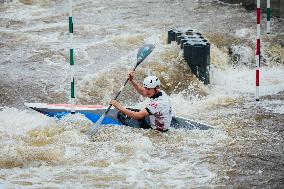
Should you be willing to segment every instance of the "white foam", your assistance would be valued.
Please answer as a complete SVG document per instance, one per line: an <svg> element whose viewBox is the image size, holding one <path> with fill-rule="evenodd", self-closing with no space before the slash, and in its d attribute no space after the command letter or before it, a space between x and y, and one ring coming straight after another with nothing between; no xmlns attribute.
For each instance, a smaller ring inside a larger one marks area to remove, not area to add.
<svg viewBox="0 0 284 189"><path fill-rule="evenodd" d="M8 133L12 135L20 135L24 134L28 131L35 128L42 128L46 126L51 122L54 120L46 116L33 111L28 111L24 110L24 111L13 108L4 107L0 112L0 131Z"/></svg>
<svg viewBox="0 0 284 189"><path fill-rule="evenodd" d="M154 34L150 36L146 38L145 38L144 42L145 40L145 44L161 44L162 43L161 36L161 35Z"/></svg>
<svg viewBox="0 0 284 189"><path fill-rule="evenodd" d="M216 129L205 131L196 130L188 131L174 129L168 133L158 133L125 127L100 128L93 142L80 130L84 127L88 127L92 124L81 115L69 115L59 121L46 117L39 113L11 108L3 108L0 112L0 143L2 147L0 151L1 164L0 188L40 188L44 187L65 188L71 187L78 188L194 188L212 188L212 179L226 175L226 167L217 167L207 155L221 153L231 139L226 132ZM160 12L144 11L148 8L163 5L156 2L130 1L121 1L121 6L114 1L91 1L87 3L79 0L74 3L74 38L76 65L79 65L82 77L87 73L99 75L109 71L113 67L131 67L136 58L136 45L146 36L144 43L156 43L156 48L149 58L156 61L160 61L159 54L165 48L160 34L154 34L171 25L181 26L183 28L188 27L188 23L192 23L197 32L199 28L206 30L206 25L215 20L201 19L205 22L191 22L194 16L184 19L183 9L171 10L166 1L164 10L174 11L160 21ZM39 41L40 44L57 42L47 48L59 50L65 54L59 59L62 69L68 68L65 58L68 57L68 40L68 28L67 1L46 2L45 8L35 4L27 6L15 0L1 16L16 21L24 21L23 26L7 28L1 27L1 32L16 33L30 40ZM180 93L171 96L175 114L194 119L200 113L208 110L209 106L244 97L253 97L255 90L255 73L254 69L240 68L234 69L227 65L228 59L227 54L212 44L211 52L215 53L215 61L221 65L225 65L225 70L213 68L212 84L208 88L209 95L200 99L195 94L185 97ZM261 68L261 82L260 89L261 95L274 94L284 90L283 81L283 67L271 68ZM119 53L110 54L108 50L114 45L110 41L116 38L122 38L123 43L134 35L134 40L132 45L121 44L127 46L124 55L121 59ZM272 103L265 102L262 106L269 111L283 112L282 101L276 101ZM114 56L116 60L105 66L97 65L94 58L102 56ZM236 36L247 38L250 34L249 29L241 29L236 31ZM230 111L219 111L220 115L225 117L229 113L238 113L239 109L230 109ZM190 10L194 12L193 8L204 8L195 2L212 2L211 1L193 1ZM237 48L236 52L245 56L247 48ZM52 60L45 58L45 65L54 67ZM82 63L82 51L88 65L87 70ZM104 53L88 57L100 48L108 48L98 52ZM225 28L216 27L213 31L226 32ZM108 92L104 97L108 102L112 97ZM96 76L92 75L85 78L90 81L94 80ZM119 14L107 7L112 6L119 10ZM99 90L90 82L85 83L92 88ZM111 82L107 84L107 89L112 91ZM42 69L37 64L33 64L35 69ZM250 57L244 57L246 62L251 61ZM33 71L25 73L31 75L37 72ZM60 5L52 7L52 2ZM13 55L5 58L10 61ZM87 53L88 48L95 50ZM15 50L15 55L22 54ZM125 7L132 5L131 10ZM83 95L89 95L87 90ZM87 101L93 101L91 96ZM228 16L225 11L224 19ZM141 10L139 6L147 8ZM116 26L123 26L121 30ZM128 54L129 49L133 50Z"/></svg>
<svg viewBox="0 0 284 189"><path fill-rule="evenodd" d="M236 66L238 66L255 64L254 60L255 56L254 52L250 47L241 45L234 45L230 48L232 48L232 52L234 57L239 65Z"/></svg>
<svg viewBox="0 0 284 189"><path fill-rule="evenodd" d="M267 110L268 111L275 113L282 114L284 114L284 102L281 100L263 100L259 102L258 105L263 108Z"/></svg>
<svg viewBox="0 0 284 189"><path fill-rule="evenodd" d="M251 30L250 30L246 28L242 28L242 29L237 30L235 34L237 37L243 38L247 37L251 34Z"/></svg>
<svg viewBox="0 0 284 189"><path fill-rule="evenodd" d="M210 94L219 95L225 94L236 95L242 94L246 95L250 95L255 93L255 70L251 69L239 68L230 68L232 69L227 69L223 71L221 70L214 70L212 82L212 90ZM260 94L264 96L265 95L275 94L279 92L284 90L284 84L283 79L284 71L284 67L278 67L272 68L264 67L260 69Z"/></svg>
<svg viewBox="0 0 284 189"><path fill-rule="evenodd" d="M186 97L183 96L182 93L170 95L172 101L173 109L174 114L185 117L189 118L193 118L197 116L199 112L208 111L207 108L215 104L216 105L229 104L238 102L238 98L254 98L255 92L255 70L243 68L234 68L223 70L213 68L213 77L211 81L211 86L208 87L209 92L208 96L205 96L200 98L193 94ZM261 96L276 94L281 91L284 91L284 83L283 79L284 71L284 67L279 67L275 68L262 68L260 74L261 72L261 77L260 92ZM224 115L231 113L236 113L240 111L239 109L233 109L229 112L218 112ZM280 105L273 108L273 112L282 112L282 106ZM275 104L276 105L277 103L284 104L279 101L278 100Z"/></svg>

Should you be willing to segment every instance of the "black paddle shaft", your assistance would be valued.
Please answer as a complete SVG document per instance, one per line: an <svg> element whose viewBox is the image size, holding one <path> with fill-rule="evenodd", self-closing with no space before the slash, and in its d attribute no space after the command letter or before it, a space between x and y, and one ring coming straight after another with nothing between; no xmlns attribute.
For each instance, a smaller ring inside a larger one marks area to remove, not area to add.
<svg viewBox="0 0 284 189"><path fill-rule="evenodd" d="M129 78L127 78L123 86L117 94L114 99L115 100L118 98L121 93L123 88L125 87L129 80ZM110 104L107 110L106 110L105 114L106 116L112 106L112 104ZM142 61L138 61L136 65L133 70L134 72L138 66Z"/></svg>
<svg viewBox="0 0 284 189"><path fill-rule="evenodd" d="M153 50L155 47L156 46L151 44L147 44L138 50L137 58L137 62L133 70L134 72L136 69L143 61ZM108 108L105 112L95 124L95 126L91 128L90 133L91 136L93 136L101 124L104 118L107 114L112 106L112 104L110 104ZM124 84L121 88L117 95L115 96L114 100L116 100L122 91L123 89L126 85L128 83L129 77L128 77Z"/></svg>
<svg viewBox="0 0 284 189"><path fill-rule="evenodd" d="M139 49L137 58L137 62L133 70L134 72L136 69L143 61L153 50L155 47L156 46L149 44L151 45L146 45L148 48L146 49L147 53L146 53L142 51L145 50L145 46L144 47ZM121 93L123 89L126 85L128 82L129 78L128 77L123 86L117 94L114 99L115 101ZM104 116L106 116L112 106L112 104L110 104L108 108L104 114ZM138 56L142 54L142 57Z"/></svg>

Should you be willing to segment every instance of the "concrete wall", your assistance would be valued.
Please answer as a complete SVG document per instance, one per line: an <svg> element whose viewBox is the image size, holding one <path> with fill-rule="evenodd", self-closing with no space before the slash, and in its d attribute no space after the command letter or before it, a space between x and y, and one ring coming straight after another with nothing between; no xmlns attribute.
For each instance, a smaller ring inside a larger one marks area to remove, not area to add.
<svg viewBox="0 0 284 189"><path fill-rule="evenodd" d="M271 16L282 17L283 19L284 15L284 0L270 0L271 8ZM247 9L251 10L255 10L256 8L256 4L257 0L220 0L227 3L242 3ZM267 4L267 0L260 0L261 2L261 9L265 12L266 12Z"/></svg>

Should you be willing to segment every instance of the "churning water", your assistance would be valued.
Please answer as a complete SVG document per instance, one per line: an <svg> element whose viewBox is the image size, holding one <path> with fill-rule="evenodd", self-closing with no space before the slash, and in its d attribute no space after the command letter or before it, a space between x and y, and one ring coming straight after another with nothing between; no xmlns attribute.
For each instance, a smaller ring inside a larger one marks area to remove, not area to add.
<svg viewBox="0 0 284 189"><path fill-rule="evenodd" d="M61 120L55 120L23 107L24 102L68 103L69 93L69 81L68 0L13 0L0 2L0 96L0 188L209 188L213 187L220 188L279 188L284 185L284 147L283 143L284 113L284 77L283 20L272 17L272 36L265 36L265 14L262 20L262 59L260 91L261 99L257 104L254 99L255 85L255 51L256 19L255 12L249 12L239 5L229 5L213 0L160 0L142 1L136 0L94 1L74 0L73 5L75 61L75 92L77 104L107 104L117 91L135 63L137 49L144 43L156 43L156 49L137 70L136 77L140 82L147 74L156 74L161 78L162 88L169 93L173 104L174 114L210 124L214 129L205 131L174 129L167 133L158 133L152 130L144 130L125 127L102 127L91 142L84 132L91 126L91 122L79 114L65 117ZM175 44L166 44L167 30L173 28L192 29L203 34L211 42L211 85L205 86L192 74L183 59L179 47ZM143 107L144 101L128 85L119 99L123 105Z"/></svg>

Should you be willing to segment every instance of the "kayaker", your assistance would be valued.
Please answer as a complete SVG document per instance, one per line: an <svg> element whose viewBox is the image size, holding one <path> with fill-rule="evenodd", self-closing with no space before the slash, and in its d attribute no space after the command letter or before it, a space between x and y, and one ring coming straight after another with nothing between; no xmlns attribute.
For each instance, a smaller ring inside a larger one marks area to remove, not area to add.
<svg viewBox="0 0 284 189"><path fill-rule="evenodd" d="M123 106L116 100L111 100L111 104L117 109L124 114L131 118L139 120L144 118L149 115L151 128L159 131L164 132L168 131L172 118L172 113L171 102L168 95L164 91L160 89L160 81L158 77L154 76L149 76L145 78L143 82L143 87L136 81L134 79L135 72L133 71L129 73L129 80L132 85L137 92L143 96L150 98L150 103L146 107L146 108L139 111L138 112L129 110Z"/></svg>

